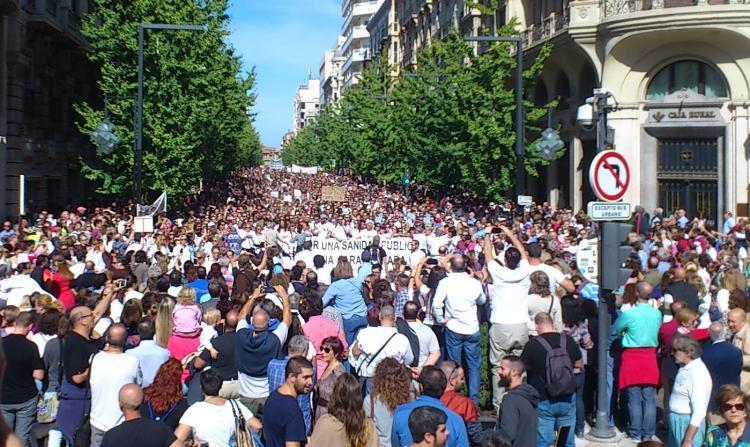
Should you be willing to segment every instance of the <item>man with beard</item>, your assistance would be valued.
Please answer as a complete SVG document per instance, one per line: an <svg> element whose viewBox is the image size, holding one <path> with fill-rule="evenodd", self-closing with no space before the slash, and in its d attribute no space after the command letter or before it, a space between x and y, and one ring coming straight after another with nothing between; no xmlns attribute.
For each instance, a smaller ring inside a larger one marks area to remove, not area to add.
<svg viewBox="0 0 750 447"><path fill-rule="evenodd" d="M500 378L499 385L505 387L509 390L504 396L495 429L510 440L513 447L535 447L538 421L537 409L539 394L534 387L523 382L523 376L525 372L525 365L519 357L514 355L504 357L497 372Z"/></svg>
<svg viewBox="0 0 750 447"><path fill-rule="evenodd" d="M297 395L309 393L312 389L313 365L303 357L291 357L285 367L286 381L277 389L271 392L265 404L263 414L273 416L264 418L263 423L263 433L267 447L300 447L307 439L305 421L297 401Z"/></svg>

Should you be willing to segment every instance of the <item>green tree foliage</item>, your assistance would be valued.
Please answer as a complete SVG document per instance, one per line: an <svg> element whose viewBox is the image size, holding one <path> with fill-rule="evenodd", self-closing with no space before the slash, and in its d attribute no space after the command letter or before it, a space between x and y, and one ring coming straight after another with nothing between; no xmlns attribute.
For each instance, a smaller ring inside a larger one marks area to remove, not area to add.
<svg viewBox="0 0 750 447"><path fill-rule="evenodd" d="M86 17L82 30L90 45L89 58L100 67L99 88L109 101L109 115L121 140L114 153L81 161L83 175L99 183L99 192L107 194L130 194L134 186L134 114L137 91L137 37L139 23L206 24L206 31L146 30L144 49L143 182L144 195L165 190L178 201L203 179L209 180L221 177L240 165L259 162L261 155L259 138L253 127L254 116L249 112L256 99L254 92L255 72L242 73L240 59L226 42L229 31L228 0L94 0L95 10ZM84 103L76 105L82 119L78 128L89 136L104 117L100 105Z"/></svg>
<svg viewBox="0 0 750 447"><path fill-rule="evenodd" d="M410 169L413 181L432 185L443 191L460 188L488 198L498 199L513 187L515 178L514 80L515 60L507 43L491 44L481 56L475 56L471 45L454 32L445 40L435 42L418 55L417 68L396 78L387 75L388 67L382 62L369 67L363 72L359 83L345 91L340 102L325 109L316 122L302 130L285 148L282 154L285 163L325 166L334 158L339 166L389 182L400 182L405 167ZM525 101L526 143L525 169L529 175L536 176L538 168L548 163L537 156L533 148L540 135L538 124L547 112L547 107L535 107L531 101ZM524 83L532 86L550 50L545 47L532 65L524 70ZM500 35L512 35L514 23L499 30Z"/></svg>

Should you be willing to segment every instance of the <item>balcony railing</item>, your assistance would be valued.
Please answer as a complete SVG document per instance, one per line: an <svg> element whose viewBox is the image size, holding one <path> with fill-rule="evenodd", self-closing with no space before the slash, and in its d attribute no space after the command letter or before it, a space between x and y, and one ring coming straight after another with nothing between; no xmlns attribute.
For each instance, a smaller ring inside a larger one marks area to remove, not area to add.
<svg viewBox="0 0 750 447"><path fill-rule="evenodd" d="M722 5L739 4L750 5L750 0L601 0L601 9L605 17L613 16L643 11L650 11L668 8L715 5Z"/></svg>
<svg viewBox="0 0 750 447"><path fill-rule="evenodd" d="M533 24L531 25L524 31L523 36L525 46L530 46L540 41L548 39L557 33L567 28L569 24L569 11L567 8L562 12L554 12L543 19L541 23Z"/></svg>

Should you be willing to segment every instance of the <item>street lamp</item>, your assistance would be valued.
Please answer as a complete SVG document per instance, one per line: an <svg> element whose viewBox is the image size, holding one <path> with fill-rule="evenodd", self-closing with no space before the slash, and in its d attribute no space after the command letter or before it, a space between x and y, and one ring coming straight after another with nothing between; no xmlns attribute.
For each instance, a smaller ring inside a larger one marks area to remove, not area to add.
<svg viewBox="0 0 750 447"><path fill-rule="evenodd" d="M121 139L114 134L115 125L109 120L108 109L108 101L105 96L104 109L104 116L103 120L92 134L91 138L97 147L97 153L100 155L110 155Z"/></svg>
<svg viewBox="0 0 750 447"><path fill-rule="evenodd" d="M205 26L197 25L154 24L148 23L141 23L138 28L138 89L136 105L134 154L135 156L135 197L136 203L140 203L142 198L142 125L143 103L144 52L144 40L145 30L149 29L154 30L168 30L201 31L206 30Z"/></svg>
<svg viewBox="0 0 750 447"><path fill-rule="evenodd" d="M516 196L524 195L526 190L525 180L526 181L524 162L525 142L523 95L523 39L519 36L466 36L465 40L471 42L511 42L516 44L515 96L515 125L517 137L516 138Z"/></svg>

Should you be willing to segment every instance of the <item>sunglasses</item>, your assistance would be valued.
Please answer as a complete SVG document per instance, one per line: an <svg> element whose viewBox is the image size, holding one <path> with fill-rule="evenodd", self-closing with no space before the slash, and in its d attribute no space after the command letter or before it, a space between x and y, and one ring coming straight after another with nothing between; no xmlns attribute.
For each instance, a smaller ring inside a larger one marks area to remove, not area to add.
<svg viewBox="0 0 750 447"><path fill-rule="evenodd" d="M330 347L326 346L327 347L323 347L322 350L324 353L328 353L332 352L332 349Z"/></svg>
<svg viewBox="0 0 750 447"><path fill-rule="evenodd" d="M722 405L722 411L726 412L729 411L733 410L740 411L744 411L746 410L746 406L743 402L738 404L726 404Z"/></svg>

